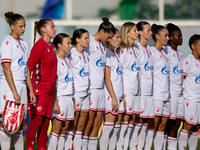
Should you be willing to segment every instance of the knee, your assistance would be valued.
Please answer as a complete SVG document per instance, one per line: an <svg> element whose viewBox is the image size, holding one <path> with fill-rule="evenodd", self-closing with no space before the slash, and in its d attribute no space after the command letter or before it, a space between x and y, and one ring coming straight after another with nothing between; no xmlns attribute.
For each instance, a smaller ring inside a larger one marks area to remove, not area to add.
<svg viewBox="0 0 200 150"><path fill-rule="evenodd" d="M162 124L162 122L159 126L159 129L158 130L162 132L165 131L166 125L167 124Z"/></svg>

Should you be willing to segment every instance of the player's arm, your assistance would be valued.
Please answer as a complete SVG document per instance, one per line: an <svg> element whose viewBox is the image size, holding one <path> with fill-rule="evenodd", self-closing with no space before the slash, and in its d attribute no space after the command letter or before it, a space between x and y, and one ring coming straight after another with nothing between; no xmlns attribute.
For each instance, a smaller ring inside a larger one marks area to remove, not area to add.
<svg viewBox="0 0 200 150"><path fill-rule="evenodd" d="M59 114L60 112L60 108L58 104L57 93L57 89L55 85L53 95L53 102L54 104L53 109L54 113L55 113Z"/></svg>
<svg viewBox="0 0 200 150"><path fill-rule="evenodd" d="M10 66L11 66L11 63L7 62L4 62L3 65L3 69L5 77L10 88L13 93L14 99L15 99L14 103L16 104L20 104L21 99L17 92L16 86L15 86L12 73Z"/></svg>
<svg viewBox="0 0 200 150"><path fill-rule="evenodd" d="M30 71L28 67L27 68L27 85L29 89L30 93L29 92L30 100L30 104L35 104L36 102L36 98L34 93L32 84L31 79Z"/></svg>
<svg viewBox="0 0 200 150"><path fill-rule="evenodd" d="M105 83L109 93L110 93L110 95L112 98L112 110L118 111L119 107L117 99L114 91L112 83L110 79L110 75L111 71L110 67L106 66L105 69Z"/></svg>

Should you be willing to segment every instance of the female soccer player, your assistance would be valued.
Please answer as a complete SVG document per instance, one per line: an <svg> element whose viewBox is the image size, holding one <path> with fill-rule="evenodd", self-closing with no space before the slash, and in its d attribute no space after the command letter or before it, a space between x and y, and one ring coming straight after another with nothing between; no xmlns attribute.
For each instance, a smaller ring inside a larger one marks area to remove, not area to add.
<svg viewBox="0 0 200 150"><path fill-rule="evenodd" d="M183 72L182 57L181 52L177 49L179 45L182 45L182 35L181 31L179 27L171 23L170 23L166 25L167 30L168 28L169 36L169 42L168 40L169 46L165 47L165 51L169 60L170 70L170 102L171 106L170 119L169 127L167 127L168 131L168 139L167 137L168 143L168 150L177 149L177 134L180 124L181 121L184 117L184 111L183 92Z"/></svg>
<svg viewBox="0 0 200 150"><path fill-rule="evenodd" d="M119 31L116 28L116 32L114 36L108 43L106 53L106 58L105 79L105 86L106 84L105 91L105 98L106 108L105 112L104 121L102 132L100 139L100 149L108 150L107 149L109 144L109 149L115 149L116 143L117 138L116 137L120 127L121 117L119 117L119 114L124 113L123 95L122 78L122 71L121 64L118 57L117 53L115 52L115 48L119 48L121 40ZM113 129L113 133L111 136L110 134ZM111 138L108 137L110 136Z"/></svg>
<svg viewBox="0 0 200 150"><path fill-rule="evenodd" d="M69 53L72 47L71 43L71 39L68 35L63 33L60 33L54 38L53 43L57 50L57 73L56 88L57 94L54 101L53 113L52 115L53 121L52 126L52 130L49 136L48 146L48 150L54 150L58 149L59 150L63 150L65 140L64 137L70 122L70 121L74 120L74 110L73 101L72 97L74 93L74 80L72 72L72 67L70 62L68 58L64 56L67 54L65 53Z"/></svg>
<svg viewBox="0 0 200 150"><path fill-rule="evenodd" d="M168 39L169 41L168 35L168 31L164 26L153 24L152 27L152 33L153 39L155 42L153 47L151 47L152 51L154 68L154 89L153 94L154 98L155 114L155 118L149 120L148 129L147 133L145 146L144 149L146 150L150 150L151 148L154 132L156 131L155 137L154 140L154 148L155 150L160 149L158 150L162 149L163 142L164 138L164 132L168 118L170 114L170 109L169 96L170 88L169 81L170 83L169 70L169 66L168 59L166 56L166 54L162 48L163 45L167 45Z"/></svg>
<svg viewBox="0 0 200 150"><path fill-rule="evenodd" d="M136 43L136 47L137 46L139 50L140 60L140 65L141 71L140 69L141 88L140 109L140 113L139 115L140 119L136 118L134 129L133 133L134 141L129 144L132 144L134 149L142 150L144 146L144 142L146 134L146 131L148 123L148 119L151 119L155 117L154 103L153 96L153 58L150 46L147 45L147 41L151 39L152 31L151 32L151 27L149 23L144 21L142 21L137 23L137 27L139 34L139 42Z"/></svg>
<svg viewBox="0 0 200 150"><path fill-rule="evenodd" d="M89 38L89 34L87 30L81 28L74 31L72 39L72 44L76 46L75 47L71 49L71 53L69 54L68 55L70 61L71 61L73 76L74 76L75 92L75 96L74 94L75 100L75 115L74 126L75 130L74 141L73 147L74 145L75 150L79 150L81 149L82 141L82 133L85 127L87 118L88 116L89 109L90 89L90 81L89 62L89 58L88 54L84 51L84 48L89 46L89 42L90 42ZM67 148L69 147L64 147Z"/></svg>
<svg viewBox="0 0 200 150"><path fill-rule="evenodd" d="M56 81L57 63L57 59L55 51L56 51L54 45L50 42L51 38L54 38L56 34L56 29L54 24L52 20L48 19L42 19L35 22L34 33L34 43L36 36L36 30L42 36L34 45L32 49L28 60L28 64L32 77L32 81L34 92L36 96L36 101L37 99L36 105L29 105L28 108L29 114L31 114L31 119L26 138L26 144L27 150L33 150L35 141L36 131L37 133L37 142L39 150L43 150L46 149L47 139L48 141L47 130L49 125L49 121L52 116L53 100L53 93Z"/></svg>
<svg viewBox="0 0 200 150"><path fill-rule="evenodd" d="M111 40L115 33L115 29L111 22L109 22L108 18L102 18L103 22L100 25L97 33L92 36L90 36L90 43L88 49L84 49L88 52L90 61L90 69L91 91L90 104L89 119L87 123L83 138L82 149L89 149L93 150L97 148L98 137L98 131L101 125L103 112L105 109L105 103L104 98L105 100L104 87L104 75L105 71L106 55L106 50L105 43ZM89 143L88 140L88 135L89 137Z"/></svg>
<svg viewBox="0 0 200 150"><path fill-rule="evenodd" d="M125 108L126 112L123 115L121 126L119 133L119 138L117 142L117 149L123 149L125 133L128 127L128 131L126 135L128 137L132 138L129 140L129 138L125 139L131 142L130 143L131 145L133 136L130 137L130 131L132 128L136 117L139 113L139 101L141 92L140 85L140 59L139 52L137 48L134 43L134 41L138 39L138 32L137 28L135 24L131 22L127 22L122 25L120 33L121 33L121 41L120 48L119 59L121 63L123 75L124 94L124 98L126 102L126 106ZM125 144L125 149L127 149L129 144ZM132 148L132 145L129 147Z"/></svg>
<svg viewBox="0 0 200 150"><path fill-rule="evenodd" d="M7 22L9 23L11 30L10 34L5 37L1 45L0 52L1 61L2 65L2 71L0 75L0 115L2 114L6 100L14 101L15 105L22 104L27 104L27 96L26 83L27 83L30 93L29 92L30 98L30 104L34 104L36 100L34 94L30 76L27 77L27 71L30 75L29 70L27 65L28 55L27 43L23 39L19 38L24 34L26 25L24 17L22 15L11 12L8 12L4 14ZM25 126L25 121L27 112L27 108L25 108L23 121L19 130L14 134L12 136L13 143L16 150L20 150L24 149L23 134L23 130ZM5 129L2 126L0 130L1 142L1 149L10 149L10 135L6 133Z"/></svg>
<svg viewBox="0 0 200 150"><path fill-rule="evenodd" d="M183 90L185 113L185 121L183 127L180 132L178 141L179 145L179 149L182 150L186 149L187 145L188 138L189 132L192 128L193 127L195 127L200 124L200 118L199 114L200 108L200 35L195 34L189 38L189 45L192 51L192 53L186 56L186 57L183 61L183 72L184 78L183 82L184 90ZM193 144L189 144L191 145L190 149L196 149L198 136L197 132L193 134L197 136L193 140Z"/></svg>

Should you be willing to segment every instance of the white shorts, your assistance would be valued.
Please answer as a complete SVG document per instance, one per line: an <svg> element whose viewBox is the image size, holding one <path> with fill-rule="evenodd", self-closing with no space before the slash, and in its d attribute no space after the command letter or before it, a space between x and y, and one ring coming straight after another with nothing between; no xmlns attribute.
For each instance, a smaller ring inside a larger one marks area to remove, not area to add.
<svg viewBox="0 0 200 150"><path fill-rule="evenodd" d="M121 113L124 113L125 112L124 103L123 105L123 100L122 99L118 100L119 108L119 110L117 111L112 111L112 100L111 96L107 96L106 100L105 98L106 103L106 107L105 114L111 113L113 115L117 115Z"/></svg>
<svg viewBox="0 0 200 150"><path fill-rule="evenodd" d="M92 111L104 111L105 109L105 93L104 89L91 89L91 93L89 105L90 108L88 108Z"/></svg>
<svg viewBox="0 0 200 150"><path fill-rule="evenodd" d="M190 100L184 99L185 103L185 120L188 124L193 125L195 125L200 124L200 102L198 102Z"/></svg>
<svg viewBox="0 0 200 150"><path fill-rule="evenodd" d="M163 117L167 117L168 118L170 114L170 102L168 101L156 100L154 99L155 112L155 116Z"/></svg>
<svg viewBox="0 0 200 150"><path fill-rule="evenodd" d="M139 114L140 110L139 108L140 104L140 96L128 95L124 95L126 102L127 107L126 108L126 114L130 115L135 114Z"/></svg>
<svg viewBox="0 0 200 150"><path fill-rule="evenodd" d="M83 97L79 97L75 96L75 103L76 109L74 110L84 112L89 112L89 104L90 94L88 94L88 95Z"/></svg>
<svg viewBox="0 0 200 150"><path fill-rule="evenodd" d="M57 97L58 101L58 104L60 108L60 112L61 113L57 114L53 112L52 113L52 118L54 118L54 117L61 121L69 121L74 120L74 108L72 96L70 95L71 96L67 96Z"/></svg>
<svg viewBox="0 0 200 150"><path fill-rule="evenodd" d="M179 96L171 95L170 102L171 109L170 114L170 119L175 120L176 118L180 119L184 119L184 100L183 96Z"/></svg>
<svg viewBox="0 0 200 150"><path fill-rule="evenodd" d="M142 95L140 99L140 112L139 117L142 118L155 118L155 112L154 101L153 96L147 95Z"/></svg>
<svg viewBox="0 0 200 150"><path fill-rule="evenodd" d="M2 79L0 79L0 115L2 114L4 109L5 103L7 100L14 101L14 98L13 93L10 88L6 80ZM27 113L27 89L26 84L25 84L21 81L14 81L17 91L17 92L21 99L21 104L25 104L25 109L23 118L26 119Z"/></svg>

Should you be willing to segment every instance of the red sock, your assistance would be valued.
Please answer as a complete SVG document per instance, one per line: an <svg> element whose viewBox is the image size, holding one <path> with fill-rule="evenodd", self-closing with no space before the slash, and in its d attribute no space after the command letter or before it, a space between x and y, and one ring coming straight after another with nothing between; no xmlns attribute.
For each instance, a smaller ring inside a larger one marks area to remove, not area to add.
<svg viewBox="0 0 200 150"><path fill-rule="evenodd" d="M26 138L26 145L27 149L34 148L35 143L35 139L36 133L40 127L42 123L43 117L44 116L32 115L31 114L31 119L27 133Z"/></svg>
<svg viewBox="0 0 200 150"><path fill-rule="evenodd" d="M50 119L45 117L43 117L43 120L41 125L38 131L37 138L37 140L38 148L42 150L44 148L46 150L46 147L48 139L47 132L49 125L49 123Z"/></svg>

